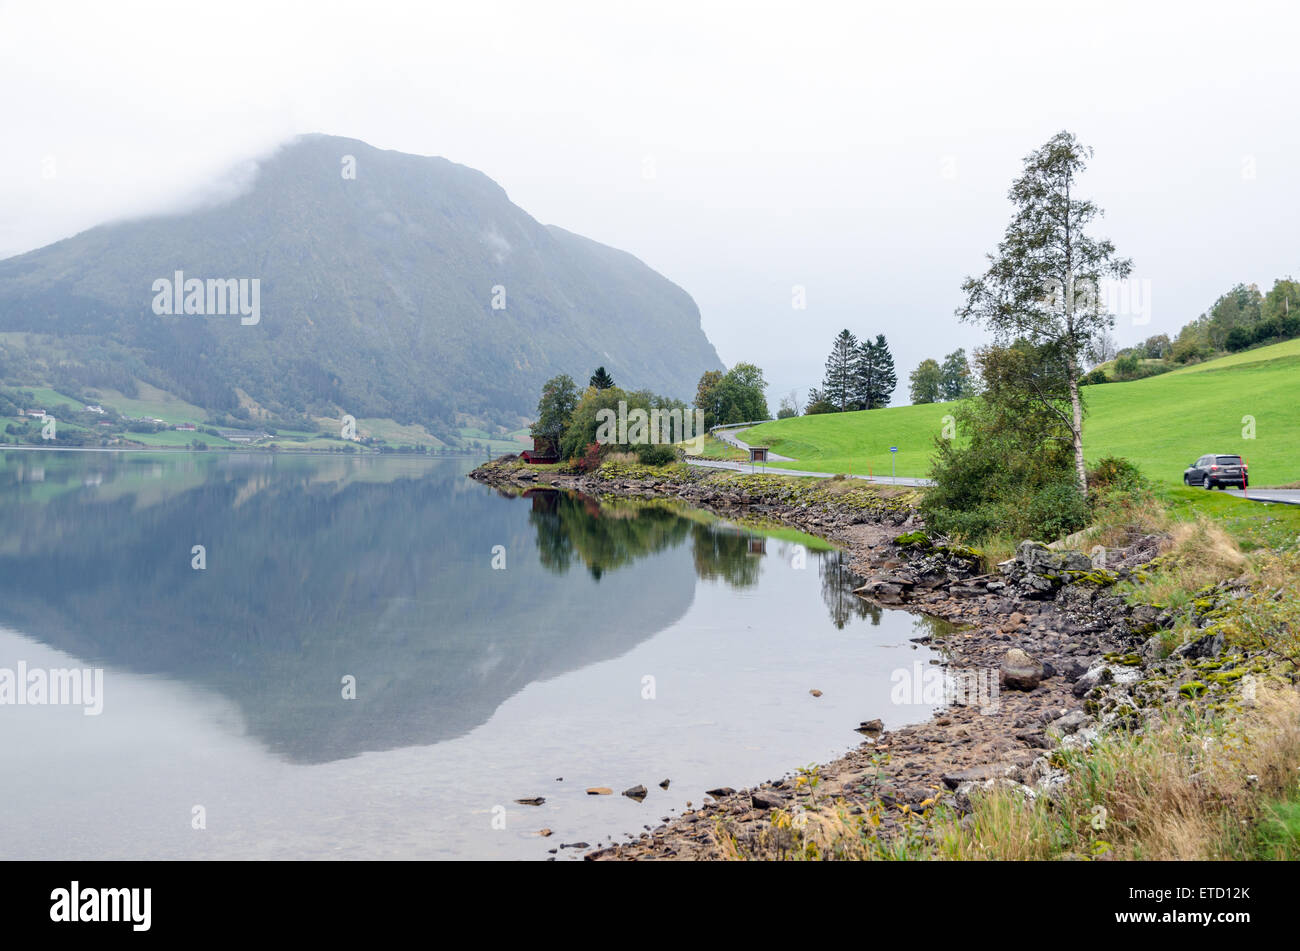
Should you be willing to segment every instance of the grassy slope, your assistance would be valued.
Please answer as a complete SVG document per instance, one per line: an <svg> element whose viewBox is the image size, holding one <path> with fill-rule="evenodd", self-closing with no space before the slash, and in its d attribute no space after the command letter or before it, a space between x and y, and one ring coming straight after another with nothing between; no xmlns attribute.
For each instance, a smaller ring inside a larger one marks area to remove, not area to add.
<svg viewBox="0 0 1300 951"><path fill-rule="evenodd" d="M172 423L202 423L206 418L205 410L141 381L138 385L138 398L127 397L117 391L106 389L93 389L102 405L130 417L160 418Z"/></svg>
<svg viewBox="0 0 1300 951"><path fill-rule="evenodd" d="M1293 340L1142 380L1083 388L1089 412L1085 424L1085 444L1090 460L1113 454L1130 458L1154 481L1179 484L1186 464L1205 452L1241 453L1250 463L1252 482L1260 486L1300 481L1300 416L1295 405L1300 396L1300 340ZM803 468L820 471L889 474L889 446L897 446L898 475L925 476L934 442L955 404L930 404L864 412L807 417L771 422L750 431L745 441L768 444L776 452L797 458L798 463L774 463L772 467ZM1243 439L1243 416L1254 416L1256 439Z"/></svg>

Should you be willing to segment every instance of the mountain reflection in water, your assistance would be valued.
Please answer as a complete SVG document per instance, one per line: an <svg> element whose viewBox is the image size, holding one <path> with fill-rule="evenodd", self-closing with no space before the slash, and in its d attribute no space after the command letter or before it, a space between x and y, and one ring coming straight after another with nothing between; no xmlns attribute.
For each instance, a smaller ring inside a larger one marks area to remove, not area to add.
<svg viewBox="0 0 1300 951"><path fill-rule="evenodd" d="M393 457L361 458L242 454L107 454L6 452L0 465L0 622L93 665L172 678L215 691L236 702L249 732L287 762L314 763L457 738L487 721L503 702L530 684L621 655L683 617L701 580L718 581L739 590L757 585L771 539L665 504L609 503L558 491L530 490L522 500L465 479L466 462ZM836 628L858 618L880 624L881 609L851 595L857 583L837 550L809 550L806 557L818 569L824 603ZM341 682L356 677L356 700L343 702ZM206 568L192 568L194 545L205 549Z"/></svg>

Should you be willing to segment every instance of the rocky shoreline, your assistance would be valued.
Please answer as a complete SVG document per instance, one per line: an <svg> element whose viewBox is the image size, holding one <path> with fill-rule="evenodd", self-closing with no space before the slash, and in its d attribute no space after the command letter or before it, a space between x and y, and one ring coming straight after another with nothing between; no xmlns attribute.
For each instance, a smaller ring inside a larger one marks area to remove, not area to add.
<svg viewBox="0 0 1300 951"><path fill-rule="evenodd" d="M1035 796L1062 780L1049 755L1055 748L1091 742L1099 730L1113 728L1162 701L1148 690L1173 695L1188 676L1172 669L1149 688L1155 668L1185 666L1187 657L1212 656L1216 645L1197 642L1179 656L1161 661L1157 631L1172 624L1171 617L1150 607L1129 605L1110 589L1159 554L1161 537L1134 537L1126 547L1083 554L1025 541L1010 560L985 573L979 553L926 535L909 490L676 466L661 471L626 464L603 465L598 473L570 474L530 469L507 458L475 469L471 478L505 489L553 487L600 497L679 500L723 517L779 523L826 539L848 552L851 569L865 581L854 593L883 605L936 616L958 627L932 644L944 654L948 673L947 706L928 721L885 732L876 718L882 710L863 709L862 745L804 777L786 776L749 789L701 791L703 804L626 842L585 854L586 860L727 858L738 853L762 856L789 834L771 817L829 808L875 817L881 837L891 836L942 800L966 810L972 789L1013 783ZM952 690L953 684L984 685L981 692Z"/></svg>

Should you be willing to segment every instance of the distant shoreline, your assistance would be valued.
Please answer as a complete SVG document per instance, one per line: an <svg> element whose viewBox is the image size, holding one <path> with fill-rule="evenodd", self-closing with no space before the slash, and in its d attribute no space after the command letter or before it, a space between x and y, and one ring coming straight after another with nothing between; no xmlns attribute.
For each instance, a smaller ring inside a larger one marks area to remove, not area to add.
<svg viewBox="0 0 1300 951"><path fill-rule="evenodd" d="M74 446L62 447L13 444L0 444L0 451L16 450L40 452L159 453L201 455L224 454L309 455L354 457L389 456L436 458L469 457L474 458L487 453L454 451L450 452L419 452L413 451L360 449L348 452L319 449L294 449L263 447L238 448L222 447L197 450L186 447L108 447Z"/></svg>

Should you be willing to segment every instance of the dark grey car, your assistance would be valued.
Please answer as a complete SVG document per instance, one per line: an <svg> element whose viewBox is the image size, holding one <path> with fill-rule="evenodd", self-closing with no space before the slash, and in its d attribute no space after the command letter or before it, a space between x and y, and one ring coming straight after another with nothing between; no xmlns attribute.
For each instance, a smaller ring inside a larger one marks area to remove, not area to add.
<svg viewBox="0 0 1300 951"><path fill-rule="evenodd" d="M1206 489L1217 488L1222 489L1230 485L1245 489L1248 485L1248 468L1239 455L1231 454L1211 454L1200 457L1185 470L1183 479L1186 486L1201 486Z"/></svg>

